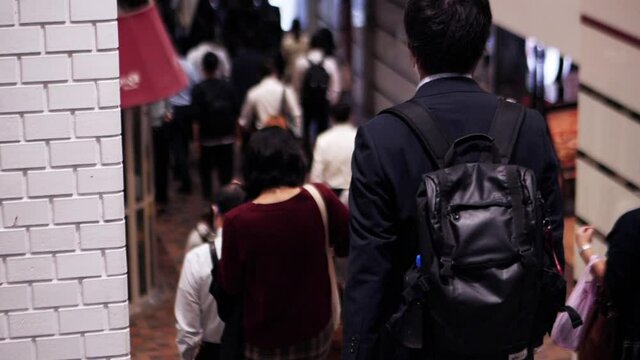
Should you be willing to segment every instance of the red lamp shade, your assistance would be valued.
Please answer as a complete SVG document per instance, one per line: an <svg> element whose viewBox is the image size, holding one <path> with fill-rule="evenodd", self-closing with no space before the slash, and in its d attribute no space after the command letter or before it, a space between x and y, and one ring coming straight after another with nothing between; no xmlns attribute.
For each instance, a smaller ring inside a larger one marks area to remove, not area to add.
<svg viewBox="0 0 640 360"><path fill-rule="evenodd" d="M121 108L128 108L165 99L185 88L188 83L187 79L179 64L177 56L156 8L153 4L138 11L120 16L118 20L121 102Z"/></svg>

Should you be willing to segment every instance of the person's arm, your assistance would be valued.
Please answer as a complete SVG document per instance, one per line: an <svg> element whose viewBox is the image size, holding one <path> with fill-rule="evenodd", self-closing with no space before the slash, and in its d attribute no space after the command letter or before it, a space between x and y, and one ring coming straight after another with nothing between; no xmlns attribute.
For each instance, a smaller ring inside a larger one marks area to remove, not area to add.
<svg viewBox="0 0 640 360"><path fill-rule="evenodd" d="M180 354L182 360L193 360L196 354L202 339L203 332L201 319L200 315L201 311L197 295L197 282L192 277L191 263L193 259L187 256L184 263L176 293L175 308L175 312L177 335L176 341Z"/></svg>
<svg viewBox="0 0 640 360"><path fill-rule="evenodd" d="M246 130L249 130L251 126L251 119L253 118L254 106L254 101L251 92L249 92L246 97L239 116L238 123L240 127Z"/></svg>
<svg viewBox="0 0 640 360"><path fill-rule="evenodd" d="M327 161L324 156L325 150L323 146L322 139L318 138L315 145L313 155L313 160L312 167L310 173L310 181L314 183L325 183L323 174Z"/></svg>
<svg viewBox="0 0 640 360"><path fill-rule="evenodd" d="M539 121L543 124L540 130L540 141L542 149L543 159L542 177L539 181L539 186L545 205L545 217L549 219L551 223L553 243L555 251L561 266L563 270L565 266L564 246L563 242L564 222L564 216L562 198L559 181L560 177L560 168L554 147L545 123L540 114L536 112L535 115L540 119L533 119Z"/></svg>
<svg viewBox="0 0 640 360"><path fill-rule="evenodd" d="M382 318L383 306L383 299L389 295L385 293L389 282L394 263L392 248L398 239L397 228L393 223L396 212L387 177L382 169L375 145L365 127L360 128L357 134L352 162L352 179L350 189L351 230L349 263L344 302L344 345L342 353L342 360L363 359L370 359L374 357L373 348L386 320Z"/></svg>
<svg viewBox="0 0 640 360"><path fill-rule="evenodd" d="M336 104L339 100L342 89L340 74L340 69L335 59L329 59L327 64L328 72L330 77L328 93L327 96L331 105Z"/></svg>
<svg viewBox="0 0 640 360"><path fill-rule="evenodd" d="M285 95L285 104L289 113L293 120L292 129L291 129L295 136L299 138L302 137L302 111L297 98L293 89L287 87L284 93Z"/></svg>
<svg viewBox="0 0 640 360"><path fill-rule="evenodd" d="M576 232L575 237L575 242L579 252L580 257L585 264L588 264L595 253L593 251L591 247L594 230L593 226L584 226L579 228ZM591 271L594 276L601 282L604 278L606 267L606 261L597 261L593 266Z"/></svg>
<svg viewBox="0 0 640 360"><path fill-rule="evenodd" d="M305 73L307 69L307 60L306 56L301 56L295 60L295 64L293 68L293 72L292 76L291 83L295 91L297 96L301 96L301 90L303 78Z"/></svg>

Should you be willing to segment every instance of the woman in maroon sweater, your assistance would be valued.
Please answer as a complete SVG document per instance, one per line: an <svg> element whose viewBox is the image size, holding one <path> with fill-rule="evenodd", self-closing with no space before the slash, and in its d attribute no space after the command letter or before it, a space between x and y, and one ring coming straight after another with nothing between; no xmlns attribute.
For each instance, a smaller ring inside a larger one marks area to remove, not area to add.
<svg viewBox="0 0 640 360"><path fill-rule="evenodd" d="M300 187L304 181L306 166L302 150L291 136L282 129L273 127L257 131L250 140L245 157L244 172L247 193L254 200L231 211L225 217L222 257L218 275L219 284L227 292L242 296L244 307L245 356L250 359L324 359L328 355L333 327L331 320L331 295L325 244L324 227L318 206L310 194ZM346 256L348 247L348 211L331 190L323 185L315 184L327 207L330 242L338 256Z"/></svg>

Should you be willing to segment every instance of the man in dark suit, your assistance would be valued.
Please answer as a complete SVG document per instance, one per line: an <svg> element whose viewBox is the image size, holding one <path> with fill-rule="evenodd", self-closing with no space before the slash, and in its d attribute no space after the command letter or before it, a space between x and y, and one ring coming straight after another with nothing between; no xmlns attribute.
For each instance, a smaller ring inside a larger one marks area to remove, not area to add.
<svg viewBox="0 0 640 360"><path fill-rule="evenodd" d="M350 206L352 213L349 270L345 294L343 359L430 359L426 352L412 352L400 346L385 328L385 324L398 307L402 296L403 276L418 254L417 245L416 195L422 175L435 169L411 129L399 119L389 114L381 114L359 128L353 158ZM488 0L409 0L406 5L404 22L410 50L422 79L414 98L428 109L440 127L454 140L470 133L487 133L498 104L497 97L482 90L470 76L482 54L489 33L492 17ZM539 113L527 109L511 159L512 163L532 169L542 193L551 223L557 253L564 267L564 259L562 247L563 215L558 181L559 167L545 121ZM533 358L531 352L525 358Z"/></svg>

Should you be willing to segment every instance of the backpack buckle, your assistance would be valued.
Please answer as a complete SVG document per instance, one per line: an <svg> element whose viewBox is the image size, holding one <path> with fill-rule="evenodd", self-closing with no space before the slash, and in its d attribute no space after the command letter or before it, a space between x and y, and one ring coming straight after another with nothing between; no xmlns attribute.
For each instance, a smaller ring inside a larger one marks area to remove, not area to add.
<svg viewBox="0 0 640 360"><path fill-rule="evenodd" d="M421 276L420 276L414 285L416 287L422 292L425 293L429 291L430 289L429 285L425 277Z"/></svg>
<svg viewBox="0 0 640 360"><path fill-rule="evenodd" d="M534 257L533 248L529 247L522 249L520 249L519 254L520 252L521 260L522 262L525 267L529 267L535 265L536 262Z"/></svg>
<svg viewBox="0 0 640 360"><path fill-rule="evenodd" d="M453 261L451 258L447 257L441 257L440 261L442 265L442 269L440 270L440 274L445 277L452 277L453 275L452 271Z"/></svg>

